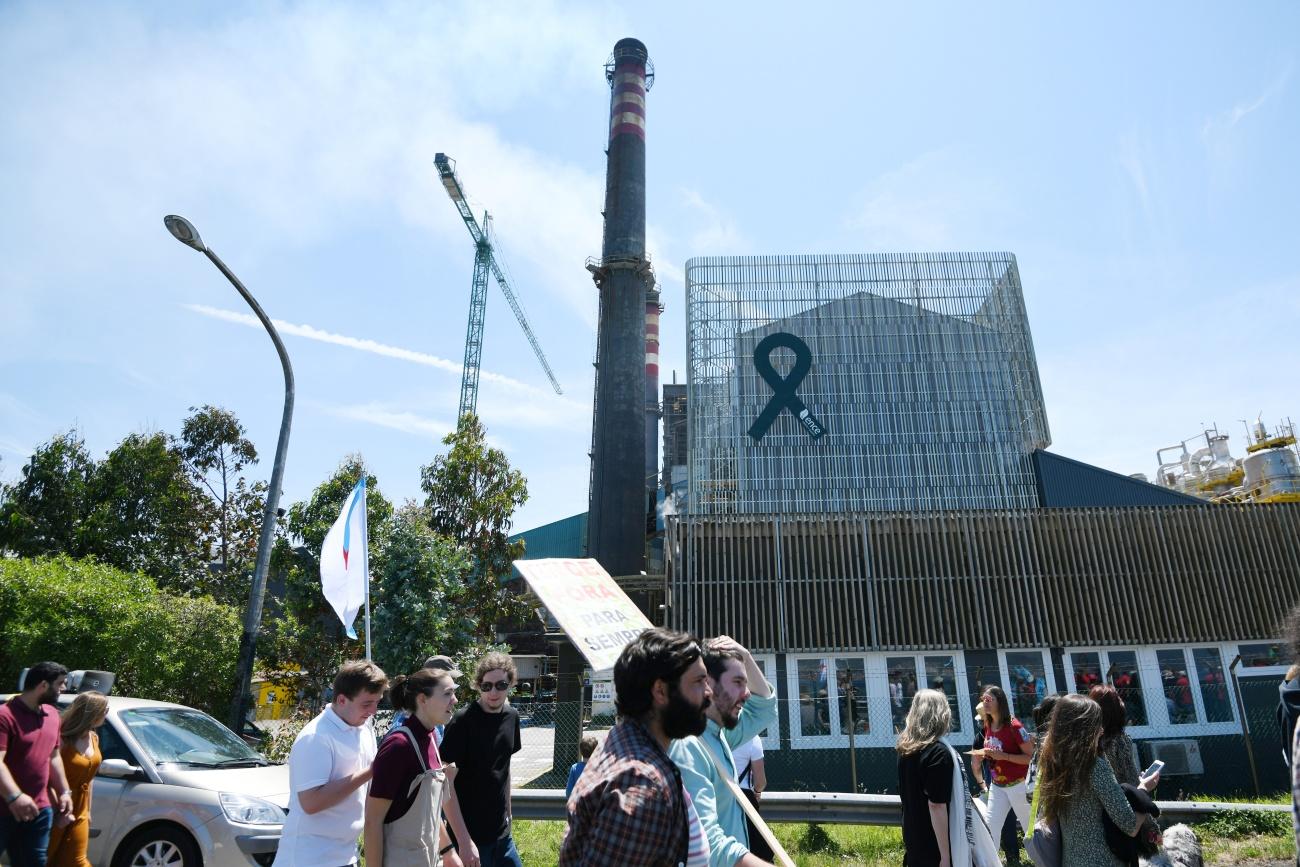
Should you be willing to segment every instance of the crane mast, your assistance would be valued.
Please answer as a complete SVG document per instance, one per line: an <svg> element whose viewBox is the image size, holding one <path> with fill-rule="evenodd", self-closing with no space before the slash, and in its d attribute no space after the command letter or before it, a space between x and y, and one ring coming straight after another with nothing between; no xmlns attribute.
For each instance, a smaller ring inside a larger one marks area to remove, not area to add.
<svg viewBox="0 0 1300 867"><path fill-rule="evenodd" d="M475 254L458 415L458 423L465 415L476 411L489 275L494 276L538 360L557 394L563 393L494 250L491 239L491 216L485 212L481 228L470 207L455 169L455 163L442 152L435 155L435 163L441 182L455 205L475 244Z"/></svg>

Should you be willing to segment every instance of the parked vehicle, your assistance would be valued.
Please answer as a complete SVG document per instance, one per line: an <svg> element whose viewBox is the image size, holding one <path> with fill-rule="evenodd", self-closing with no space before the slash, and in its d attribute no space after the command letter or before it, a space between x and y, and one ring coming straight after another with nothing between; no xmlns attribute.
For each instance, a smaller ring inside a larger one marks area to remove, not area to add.
<svg viewBox="0 0 1300 867"><path fill-rule="evenodd" d="M201 711L178 704L109 695L109 718L98 731L103 760L94 783L88 856L94 867L244 867L273 863L289 801L288 766L271 763L221 723ZM61 708L71 702L75 696L67 693L59 699Z"/></svg>

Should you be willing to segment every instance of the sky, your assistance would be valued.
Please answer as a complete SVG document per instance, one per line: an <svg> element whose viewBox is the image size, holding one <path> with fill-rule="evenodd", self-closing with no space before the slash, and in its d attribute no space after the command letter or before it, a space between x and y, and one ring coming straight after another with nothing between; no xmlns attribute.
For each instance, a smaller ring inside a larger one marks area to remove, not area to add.
<svg viewBox="0 0 1300 867"><path fill-rule="evenodd" d="M36 446L74 427L99 458L130 432L178 431L190 407L214 403L236 412L263 456L255 472L270 475L284 389L272 343L216 268L165 232L163 215L184 214L278 323L295 368L297 400L284 480L285 502L305 499L349 454L360 453L390 500L420 498L420 467L438 455L456 416L474 247L432 164L437 151L450 154L476 213L492 212L498 251L564 393L554 395L497 286L490 287L478 407L493 441L528 478L529 500L515 515L522 530L586 510L597 295L583 261L600 253L609 93L602 67L619 37L645 41L657 72L647 103L648 244L663 293L661 368L664 381L685 377L684 263L692 256L1010 250L1019 262L1055 452L1123 473L1155 473L1155 452L1218 424L1242 456L1245 420L1300 418L1300 159L1300 5L1291 2L1095 4L663 3L645 4L414 2L43 3L3 1L0 16L0 480L13 481Z"/></svg>

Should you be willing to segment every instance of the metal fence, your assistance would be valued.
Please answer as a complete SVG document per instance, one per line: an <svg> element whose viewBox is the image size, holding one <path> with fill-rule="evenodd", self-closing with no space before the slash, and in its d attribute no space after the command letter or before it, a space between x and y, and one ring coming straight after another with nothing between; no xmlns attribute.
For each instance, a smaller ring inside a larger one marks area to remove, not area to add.
<svg viewBox="0 0 1300 867"><path fill-rule="evenodd" d="M1250 797L1288 791L1288 774L1280 753L1281 737L1276 718L1278 678L1271 676L1240 677L1238 692L1230 678L1222 691L1205 696L1203 687L1173 683L1157 691L1124 689L1134 746L1134 761L1140 769L1158 757L1166 763L1158 796L1177 800L1193 794ZM769 791L885 794L897 791L896 739L903 726L916 683L900 682L884 696L866 692L865 671L837 665L828 681L795 678L803 687L788 692L769 670L778 694L778 724L760 734ZM521 718L521 750L511 758L512 785L517 789L562 789L585 734L601 741L615 722L607 706L598 704L594 715L589 693L583 701L560 702L549 696L513 700ZM952 670L924 671L922 684L939 688L949 696L953 724L949 739L973 773L970 751L976 727L979 692L963 688ZM275 746L286 756L297 728L313 715L305 711L273 726ZM1036 730L1031 709L1040 696L1012 692L1012 711L1031 734ZM389 729L392 711L378 712L372 724L380 737ZM1160 672L1149 672L1158 684Z"/></svg>
<svg viewBox="0 0 1300 867"><path fill-rule="evenodd" d="M850 696L841 691L832 696L790 697L778 693L781 706L777 725L762 734L767 788L773 791L884 794L897 791L897 756L894 746L906 718L908 699ZM1275 679L1243 679L1249 737L1243 736L1239 717L1213 727L1164 717L1156 723L1152 715L1132 715L1145 723L1134 726L1134 762L1140 770L1157 758L1166 761L1158 796L1176 800L1195 795L1251 797L1287 791L1287 778L1279 753L1280 739L1272 713L1277 701ZM582 729L577 729L578 704L562 703L523 715L522 750L512 760L512 778L516 788L543 789L563 787L581 735L591 734L601 741L614 721L607 714L591 718L589 705L584 705ZM977 693L950 694L954 723L949 739L975 778L970 751L977 722L973 712L979 697ZM1025 707L1013 708L1029 733L1035 730L1032 713Z"/></svg>

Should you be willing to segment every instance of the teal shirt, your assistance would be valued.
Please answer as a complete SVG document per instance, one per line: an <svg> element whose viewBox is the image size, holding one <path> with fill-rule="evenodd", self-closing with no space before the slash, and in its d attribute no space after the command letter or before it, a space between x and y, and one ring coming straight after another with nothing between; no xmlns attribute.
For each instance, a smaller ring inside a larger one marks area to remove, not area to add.
<svg viewBox="0 0 1300 867"><path fill-rule="evenodd" d="M749 849L745 814L727 785L718 779L717 770L706 751L712 749L724 767L730 769L732 781L737 777L732 748L748 741L767 728L774 728L777 722L777 699L773 689L770 695L762 698L752 694L744 703L736 729L724 730L710 718L704 734L673 741L668 752L681 771L683 784L690 794L710 845L710 867L732 867Z"/></svg>

